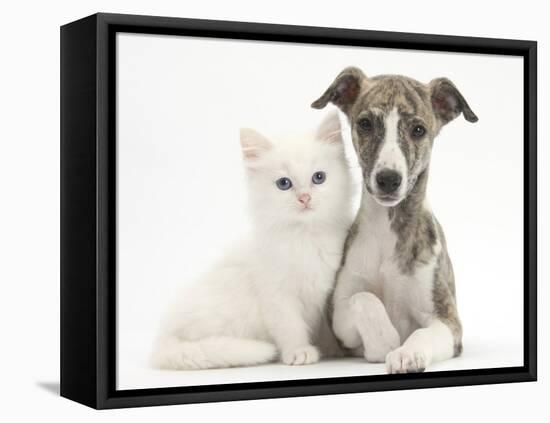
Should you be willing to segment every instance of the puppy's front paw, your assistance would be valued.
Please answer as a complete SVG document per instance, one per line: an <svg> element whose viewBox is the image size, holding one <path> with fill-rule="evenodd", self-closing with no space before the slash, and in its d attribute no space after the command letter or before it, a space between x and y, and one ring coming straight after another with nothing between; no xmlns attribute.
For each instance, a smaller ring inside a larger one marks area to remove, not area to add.
<svg viewBox="0 0 550 423"><path fill-rule="evenodd" d="M317 348L311 345L307 345L289 350L283 351L282 356L282 360L285 364L290 365L300 365L311 364L319 361L320 356L319 352Z"/></svg>
<svg viewBox="0 0 550 423"><path fill-rule="evenodd" d="M388 373L410 373L423 372L429 363L428 357L423 351L415 350L411 350L404 347L401 347L388 353L386 357L386 368Z"/></svg>

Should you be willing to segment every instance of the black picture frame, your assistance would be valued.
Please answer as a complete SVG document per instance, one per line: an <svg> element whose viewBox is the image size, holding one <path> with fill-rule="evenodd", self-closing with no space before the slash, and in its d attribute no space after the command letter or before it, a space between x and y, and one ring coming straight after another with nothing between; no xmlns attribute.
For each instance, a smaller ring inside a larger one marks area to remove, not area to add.
<svg viewBox="0 0 550 423"><path fill-rule="evenodd" d="M537 44L533 41L479 38L296 26L98 13L61 27L61 395L96 409L315 395L530 381L537 379L537 110ZM366 376L150 389L116 390L116 339L115 326L116 300L115 137L115 78L116 52L115 36L118 32L179 35L235 39L408 49L522 56L524 66L524 365L520 367L432 372L414 374Z"/></svg>

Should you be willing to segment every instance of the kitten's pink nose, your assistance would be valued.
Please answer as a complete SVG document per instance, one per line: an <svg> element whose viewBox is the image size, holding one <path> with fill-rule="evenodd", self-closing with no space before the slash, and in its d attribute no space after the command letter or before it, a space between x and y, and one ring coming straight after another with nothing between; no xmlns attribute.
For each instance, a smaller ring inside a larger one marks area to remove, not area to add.
<svg viewBox="0 0 550 423"><path fill-rule="evenodd" d="M305 193L303 194L301 194L298 198L298 200L301 204L306 205L308 204L311 199L311 197L309 194Z"/></svg>

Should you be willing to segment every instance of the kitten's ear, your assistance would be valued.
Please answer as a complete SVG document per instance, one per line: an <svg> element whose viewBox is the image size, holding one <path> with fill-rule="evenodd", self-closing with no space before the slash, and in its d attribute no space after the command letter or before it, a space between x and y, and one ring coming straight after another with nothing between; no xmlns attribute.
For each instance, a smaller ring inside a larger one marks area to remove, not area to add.
<svg viewBox="0 0 550 423"><path fill-rule="evenodd" d="M340 120L338 113L335 109L325 117L317 129L315 139L325 143L334 144L342 144L343 142Z"/></svg>
<svg viewBox="0 0 550 423"><path fill-rule="evenodd" d="M243 157L245 161L249 163L257 160L266 152L272 148L272 144L265 136L254 130L249 128L240 128L240 139Z"/></svg>
<svg viewBox="0 0 550 423"><path fill-rule="evenodd" d="M363 72L358 67L348 67L343 70L326 90L323 95L311 104L311 108L322 109L330 102L334 104L338 107L345 113L347 113L358 97L363 83L364 83L367 78Z"/></svg>

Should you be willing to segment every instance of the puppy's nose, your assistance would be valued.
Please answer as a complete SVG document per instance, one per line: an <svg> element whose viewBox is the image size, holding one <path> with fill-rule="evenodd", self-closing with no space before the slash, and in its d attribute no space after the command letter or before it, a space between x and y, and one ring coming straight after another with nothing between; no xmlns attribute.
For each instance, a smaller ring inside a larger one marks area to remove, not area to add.
<svg viewBox="0 0 550 423"><path fill-rule="evenodd" d="M380 191L386 194L390 194L394 192L398 189L401 184L402 180L402 176L397 172L393 170L388 169L384 169L377 173L376 178L377 185Z"/></svg>
<svg viewBox="0 0 550 423"><path fill-rule="evenodd" d="M305 193L303 194L301 194L298 198L298 200L301 204L306 205L308 204L311 199L311 197L309 194Z"/></svg>

